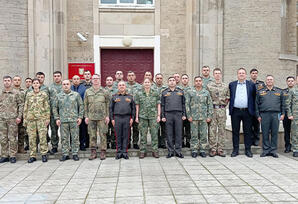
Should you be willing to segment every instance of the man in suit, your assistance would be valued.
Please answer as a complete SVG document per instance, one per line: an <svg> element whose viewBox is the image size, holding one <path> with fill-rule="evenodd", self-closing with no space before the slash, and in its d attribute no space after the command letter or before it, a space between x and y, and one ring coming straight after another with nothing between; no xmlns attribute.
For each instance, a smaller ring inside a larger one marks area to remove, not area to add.
<svg viewBox="0 0 298 204"><path fill-rule="evenodd" d="M229 84L230 94L230 99L229 110L231 117L232 127L233 147L233 151L230 157L236 157L239 153L239 139L240 125L241 121L243 122L243 126L245 149L245 155L248 157L252 157L251 148L252 143L251 138L252 130L251 125L252 127L252 120L255 113L255 103L256 89L255 84L245 79L247 74L245 68L239 68L237 72L237 76L238 80L234 81Z"/></svg>

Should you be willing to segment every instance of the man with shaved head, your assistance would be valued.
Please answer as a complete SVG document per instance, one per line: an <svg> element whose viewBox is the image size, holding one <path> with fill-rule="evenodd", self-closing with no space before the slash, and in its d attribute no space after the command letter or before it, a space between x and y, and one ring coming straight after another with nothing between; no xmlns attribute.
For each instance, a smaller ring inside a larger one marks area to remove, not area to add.
<svg viewBox="0 0 298 204"><path fill-rule="evenodd" d="M53 111L55 120L57 125L61 128L61 133L62 155L60 161L64 161L69 159L69 154L70 148L72 152L73 160L78 161L79 159L78 155L79 147L79 126L82 122L83 116L84 111L82 98L80 96L77 92L71 91L71 85L69 80L63 80L62 84L63 92L59 93L56 98L54 105ZM71 149L70 146L70 136L71 138Z"/></svg>

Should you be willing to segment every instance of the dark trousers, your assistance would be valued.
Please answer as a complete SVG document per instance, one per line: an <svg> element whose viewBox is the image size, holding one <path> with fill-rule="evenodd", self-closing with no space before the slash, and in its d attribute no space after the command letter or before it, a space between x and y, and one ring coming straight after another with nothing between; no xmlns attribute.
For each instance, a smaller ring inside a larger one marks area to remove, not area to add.
<svg viewBox="0 0 298 204"><path fill-rule="evenodd" d="M251 141L251 136L252 116L249 114L248 109L245 109L233 108L233 111L231 116L232 128L232 129L233 151L238 152L239 150L239 140L240 130L240 126L241 120L243 123L244 141L245 145L245 149L246 151L250 151L252 142Z"/></svg>
<svg viewBox="0 0 298 204"><path fill-rule="evenodd" d="M252 143L257 144L259 143L260 137L260 124L258 120L254 115L252 118L252 136L251 134L252 138L251 136Z"/></svg>
<svg viewBox="0 0 298 204"><path fill-rule="evenodd" d="M130 127L129 123L130 121L130 116L128 115L125 115L121 116L116 116L114 117L115 123L115 127L116 145L117 153L127 153L129 137Z"/></svg>
<svg viewBox="0 0 298 204"><path fill-rule="evenodd" d="M166 112L165 116L166 118L166 127L167 143L168 151L169 153L173 153L175 152L177 154L181 153L182 143L182 127L183 123L182 118L182 112L174 111L170 112Z"/></svg>
<svg viewBox="0 0 298 204"><path fill-rule="evenodd" d="M161 120L160 125L160 126L158 130L158 143L160 147L165 146L166 136L166 129L165 122L162 122Z"/></svg>
<svg viewBox="0 0 298 204"><path fill-rule="evenodd" d="M111 121L110 121L108 125L107 139L107 143L111 143L112 144L110 145L115 144L115 135L114 128Z"/></svg>
<svg viewBox="0 0 298 204"><path fill-rule="evenodd" d="M89 140L88 127L86 123L85 122L85 118L83 118L79 128L79 136L80 144L80 148L89 148Z"/></svg>
<svg viewBox="0 0 298 204"><path fill-rule="evenodd" d="M261 124L262 134L263 138L262 143L263 152L266 154L272 153L276 153L277 149L278 136L279 124L278 112L262 112L261 114L260 112L261 119L262 117ZM271 141L269 137L271 131Z"/></svg>
<svg viewBox="0 0 298 204"><path fill-rule="evenodd" d="M291 129L291 120L288 119L288 115L286 114L285 113L285 117L283 121L284 133L285 149L289 149L290 151L291 147L290 139Z"/></svg>
<svg viewBox="0 0 298 204"><path fill-rule="evenodd" d="M191 134L190 123L187 119L183 121L183 130L182 139L182 143L184 143L184 139L185 137L186 143L189 143L191 138Z"/></svg>

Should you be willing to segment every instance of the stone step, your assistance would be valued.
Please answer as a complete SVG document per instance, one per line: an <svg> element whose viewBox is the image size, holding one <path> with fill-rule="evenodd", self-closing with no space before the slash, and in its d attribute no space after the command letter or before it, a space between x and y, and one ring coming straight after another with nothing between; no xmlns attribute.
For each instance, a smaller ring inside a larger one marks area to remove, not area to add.
<svg viewBox="0 0 298 204"><path fill-rule="evenodd" d="M90 155L90 149L85 150L87 151L79 151L79 152L78 156L81 158L88 158ZM128 151L128 155L131 157L138 157L139 155L139 150L133 149L129 149ZM57 153L53 155L48 154L48 158L51 159L60 159L62 155L61 150L60 148ZM17 159L22 160L27 160L29 157L29 153L25 153L27 154L17 154ZM113 149L108 149L107 152L107 157L115 157L116 151ZM252 153L255 154L260 154L261 152L261 148L259 147L252 146ZM190 156L191 154L191 152L189 148L182 148L182 154L186 156ZM167 155L168 153L167 149L159 149L159 155L162 157ZM225 151L228 157L232 152L232 148L226 148ZM244 154L244 145L242 144L240 144L240 148L239 152L240 154ZM152 156L152 152L151 148L148 148L147 156L150 157ZM37 159L41 159L41 156L39 152L37 155ZM98 150L98 158L100 153Z"/></svg>

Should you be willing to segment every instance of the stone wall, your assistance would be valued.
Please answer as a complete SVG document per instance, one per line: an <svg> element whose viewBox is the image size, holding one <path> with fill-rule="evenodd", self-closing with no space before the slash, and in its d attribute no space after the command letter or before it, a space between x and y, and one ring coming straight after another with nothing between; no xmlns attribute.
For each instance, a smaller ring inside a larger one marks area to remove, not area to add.
<svg viewBox="0 0 298 204"><path fill-rule="evenodd" d="M254 67L258 67L260 74L260 79L264 81L266 74L273 74L276 79L276 85L283 87L285 86L285 78L286 76L295 74L296 65L295 61L279 60L281 49L281 4L280 0L248 0L231 0L225 1L224 10L224 78L226 82L236 79L236 70L241 67L245 67L248 71Z"/></svg>
<svg viewBox="0 0 298 204"><path fill-rule="evenodd" d="M67 3L67 54L68 52L67 61L70 62L94 62L93 51L93 46L94 24L94 16L93 9L94 3L99 1L87 0L68 0ZM76 34L78 32L84 34L88 34L88 38L87 42L80 42Z"/></svg>
<svg viewBox="0 0 298 204"><path fill-rule="evenodd" d="M3 75L9 75L13 76L17 74L23 76L27 76L28 66L28 9L26 0L13 0L15 1L7 0L0 0L0 36L1 34L0 43L0 78L2 79Z"/></svg>
<svg viewBox="0 0 298 204"><path fill-rule="evenodd" d="M186 21L186 1L176 0L161 0L160 3L160 23L161 45L161 72L165 75L164 77L165 79L170 75L177 72L181 74L185 73L186 59L186 41L185 37L186 27L185 25Z"/></svg>

